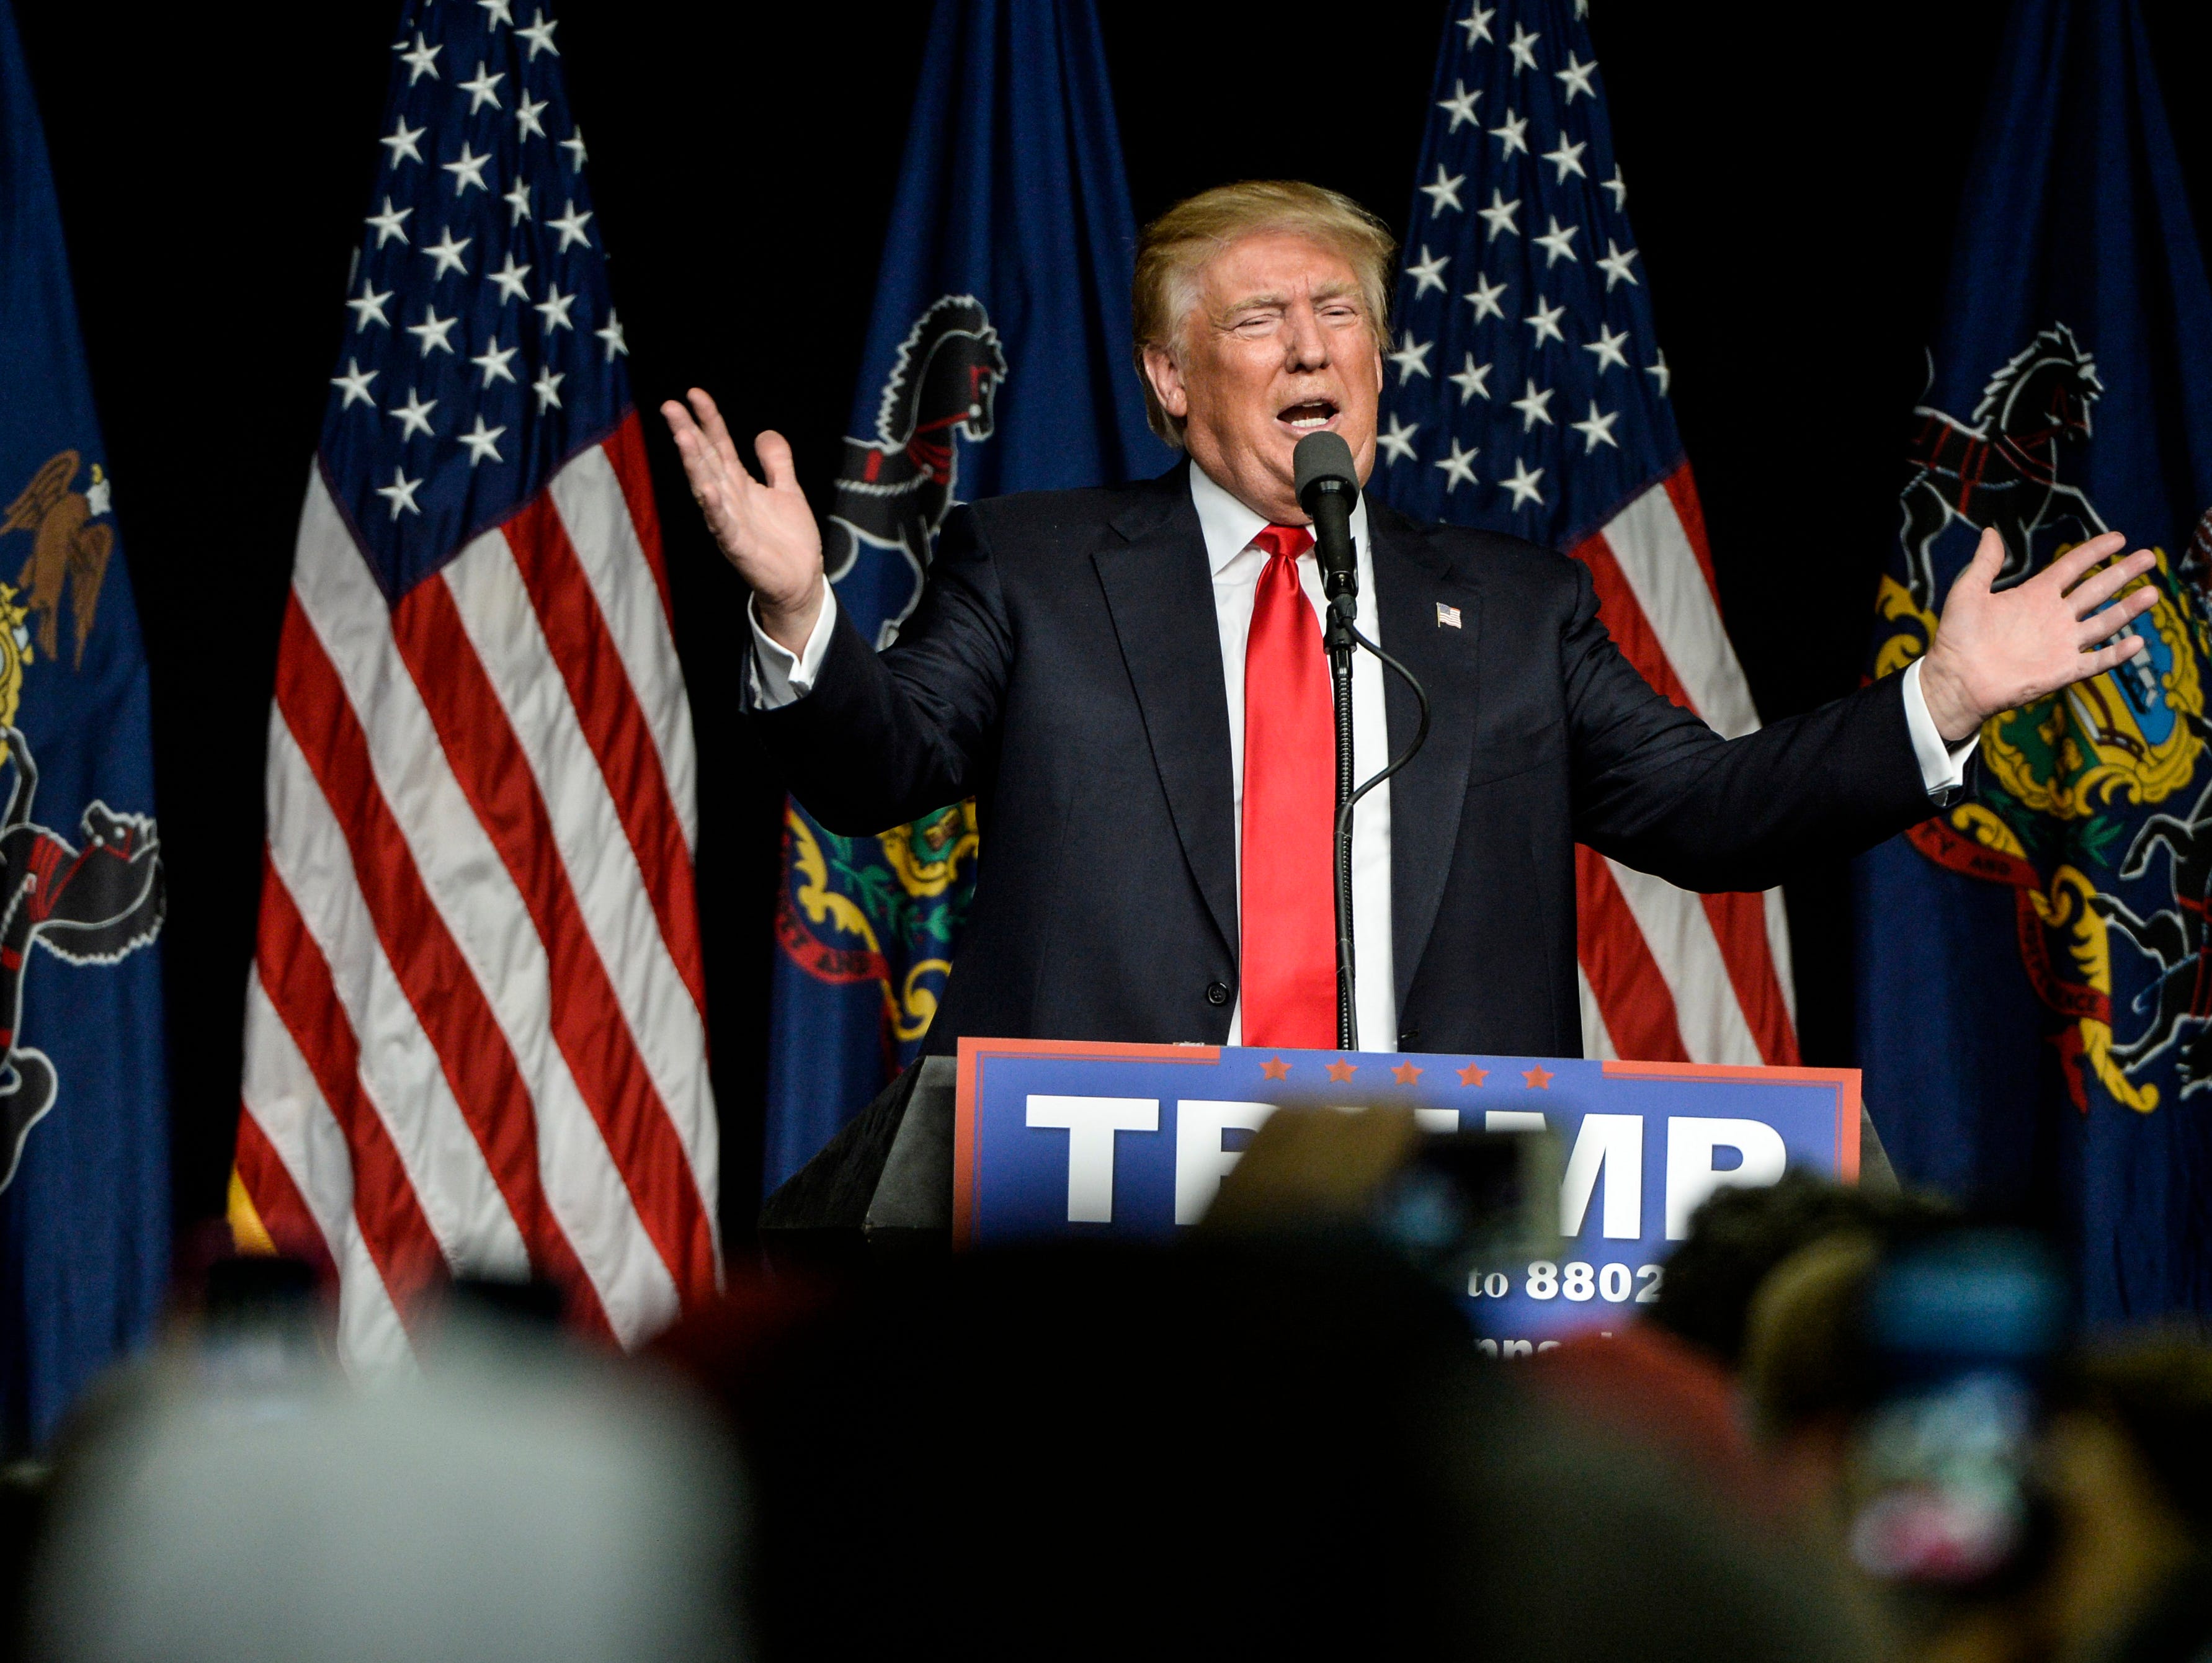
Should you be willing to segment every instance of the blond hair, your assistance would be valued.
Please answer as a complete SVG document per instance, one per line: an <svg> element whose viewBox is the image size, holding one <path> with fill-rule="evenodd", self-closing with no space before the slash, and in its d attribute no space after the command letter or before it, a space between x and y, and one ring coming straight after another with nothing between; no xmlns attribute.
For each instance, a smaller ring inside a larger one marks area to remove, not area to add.
<svg viewBox="0 0 2212 1663"><path fill-rule="evenodd" d="M1150 426L1164 442L1181 449L1183 423L1162 409L1144 365L1146 349L1176 349L1196 302L1199 276L1209 261L1237 240L1267 231L1300 234L1344 256L1358 275L1361 302L1376 343L1387 342L1388 300L1396 247L1394 237L1381 219L1341 193L1302 181L1255 179L1217 187L1176 203L1146 227L1137 249L1133 288L1135 355Z"/></svg>

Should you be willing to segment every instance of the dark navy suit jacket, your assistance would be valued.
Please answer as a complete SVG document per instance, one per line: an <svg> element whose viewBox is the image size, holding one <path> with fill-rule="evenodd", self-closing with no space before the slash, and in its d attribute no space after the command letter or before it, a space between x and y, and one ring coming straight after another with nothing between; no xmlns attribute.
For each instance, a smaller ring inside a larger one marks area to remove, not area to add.
<svg viewBox="0 0 2212 1663"><path fill-rule="evenodd" d="M1183 464L1158 479L1127 488L1017 495L972 504L948 517L922 600L893 646L878 656L842 614L810 695L750 718L806 808L832 831L870 835L973 794L982 832L978 888L927 1048L949 1052L958 1035L1224 1043L1237 977L1238 921L1230 736L1211 571ZM1732 742L1654 692L1601 626L1590 576L1578 561L1504 535L1418 524L1370 501L1368 520L1382 642L1423 681L1434 713L1425 747L1391 783L1391 874L1398 1049L1501 1054L1580 1055L1574 843L1695 890L1762 889L1798 863L1860 851L1933 811L1910 740L1898 677ZM1414 700L1388 677L1388 729L1394 755L1415 730ZM1459 628L1440 623L1437 603L1458 609Z"/></svg>

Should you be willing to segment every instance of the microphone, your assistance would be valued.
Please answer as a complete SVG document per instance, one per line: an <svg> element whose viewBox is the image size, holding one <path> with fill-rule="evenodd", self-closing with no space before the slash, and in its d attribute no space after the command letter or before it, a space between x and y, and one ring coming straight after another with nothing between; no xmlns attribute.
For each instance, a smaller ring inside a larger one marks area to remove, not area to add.
<svg viewBox="0 0 2212 1663"><path fill-rule="evenodd" d="M1297 443L1293 454L1295 488L1298 503L1312 519L1317 565L1322 576L1324 593L1333 604L1357 594L1356 556L1350 529L1351 515L1360 497L1357 473L1350 447L1340 434L1324 430L1310 434ZM1352 606L1332 607L1351 620Z"/></svg>

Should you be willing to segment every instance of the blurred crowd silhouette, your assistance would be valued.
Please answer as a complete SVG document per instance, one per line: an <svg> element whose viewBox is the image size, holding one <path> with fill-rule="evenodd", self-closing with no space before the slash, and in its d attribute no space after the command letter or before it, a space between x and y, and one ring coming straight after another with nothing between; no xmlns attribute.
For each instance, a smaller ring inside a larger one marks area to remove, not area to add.
<svg viewBox="0 0 2212 1663"><path fill-rule="evenodd" d="M1257 1137L1206 1223L1170 1248L1069 1246L975 1253L814 1245L732 1270L726 1296L636 1359L604 1356L567 1338L541 1292L463 1284L416 1323L420 1372L404 1381L349 1382L330 1361L328 1291L281 1260L217 1263L157 1351L103 1383L40 1465L11 1471L0 1494L6 1654L59 1663L668 1659L1465 1656L1519 1660L1925 1660L1927 1663L2187 1663L2212 1653L2212 1351L2194 1331L2081 1336L2050 1246L1929 1199L1791 1176L1707 1201L1643 1319L1508 1360L1486 1356L1455 1290L1452 1248L1498 1201L1470 1185L1442 1231L1410 1228L1415 1174L1466 1174L1388 1112L1282 1111Z"/></svg>

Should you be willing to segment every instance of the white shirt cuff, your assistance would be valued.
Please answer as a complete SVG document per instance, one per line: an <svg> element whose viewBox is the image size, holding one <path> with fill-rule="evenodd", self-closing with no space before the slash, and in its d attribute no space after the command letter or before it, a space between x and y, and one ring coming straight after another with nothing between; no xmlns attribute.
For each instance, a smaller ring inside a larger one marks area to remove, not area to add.
<svg viewBox="0 0 2212 1663"><path fill-rule="evenodd" d="M823 604L802 652L796 655L767 634L761 626L755 597L748 601L747 616L753 639L751 689L756 708L774 709L790 705L811 693L828 648L836 616L836 593L825 577L823 580Z"/></svg>
<svg viewBox="0 0 2212 1663"><path fill-rule="evenodd" d="M1963 786L1965 767L1979 743L1979 731L1955 747L1948 745L1939 732L1919 683L1923 663L1917 659L1904 671L1903 697L1910 736L1928 794L1940 802Z"/></svg>

